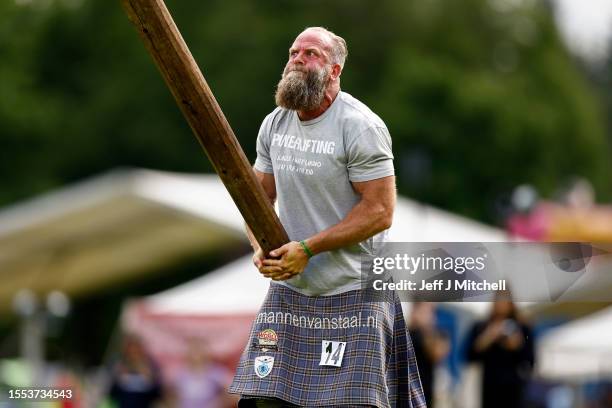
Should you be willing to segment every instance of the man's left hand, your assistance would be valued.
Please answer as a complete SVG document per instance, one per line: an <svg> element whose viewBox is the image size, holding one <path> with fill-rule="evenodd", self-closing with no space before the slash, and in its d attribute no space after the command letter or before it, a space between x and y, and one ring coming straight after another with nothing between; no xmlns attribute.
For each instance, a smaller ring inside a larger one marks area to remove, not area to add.
<svg viewBox="0 0 612 408"><path fill-rule="evenodd" d="M263 275L274 280L284 280L289 279L304 271L309 259L299 242L292 241L270 252L270 256L276 258L280 257L280 259L275 259L267 258L263 260L263 267L259 270Z"/></svg>

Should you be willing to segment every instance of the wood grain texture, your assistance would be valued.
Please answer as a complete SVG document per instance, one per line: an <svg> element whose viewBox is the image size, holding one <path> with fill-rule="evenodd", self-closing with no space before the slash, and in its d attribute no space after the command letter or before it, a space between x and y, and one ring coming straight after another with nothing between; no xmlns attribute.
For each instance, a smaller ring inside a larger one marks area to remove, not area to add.
<svg viewBox="0 0 612 408"><path fill-rule="evenodd" d="M162 0L121 0L128 16L137 29L190 126L255 237L266 253L289 242L289 238L251 167L229 124L226 119L165 5Z"/></svg>

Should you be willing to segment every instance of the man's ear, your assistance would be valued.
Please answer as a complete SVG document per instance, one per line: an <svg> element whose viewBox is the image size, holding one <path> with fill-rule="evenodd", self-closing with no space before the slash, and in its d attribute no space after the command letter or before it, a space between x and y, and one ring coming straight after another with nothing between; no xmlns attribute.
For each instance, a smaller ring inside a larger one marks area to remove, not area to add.
<svg viewBox="0 0 612 408"><path fill-rule="evenodd" d="M334 80L338 79L340 76L342 72L342 67L339 65L341 64L333 64L332 66L331 75L331 79Z"/></svg>

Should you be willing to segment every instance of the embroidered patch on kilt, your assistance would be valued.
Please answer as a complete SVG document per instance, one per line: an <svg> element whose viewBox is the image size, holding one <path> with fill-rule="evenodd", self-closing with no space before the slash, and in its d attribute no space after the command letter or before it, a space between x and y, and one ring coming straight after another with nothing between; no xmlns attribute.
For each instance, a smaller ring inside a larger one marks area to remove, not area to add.
<svg viewBox="0 0 612 408"><path fill-rule="evenodd" d="M266 329L259 332L256 336L252 344L252 348L265 352L270 350L277 351L278 349L278 336L276 332L272 329Z"/></svg>
<svg viewBox="0 0 612 408"><path fill-rule="evenodd" d="M256 375L260 378L264 378L269 375L272 370L274 363L274 357L270 356L257 356L254 361L254 368Z"/></svg>

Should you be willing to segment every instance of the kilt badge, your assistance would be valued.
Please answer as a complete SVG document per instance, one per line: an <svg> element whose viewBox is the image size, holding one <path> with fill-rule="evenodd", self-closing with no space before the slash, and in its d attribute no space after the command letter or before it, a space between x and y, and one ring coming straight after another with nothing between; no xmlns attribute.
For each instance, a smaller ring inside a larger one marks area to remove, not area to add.
<svg viewBox="0 0 612 408"><path fill-rule="evenodd" d="M259 378L264 378L269 375L272 370L274 363L274 357L270 356L257 356L254 361L254 370L256 374Z"/></svg>

